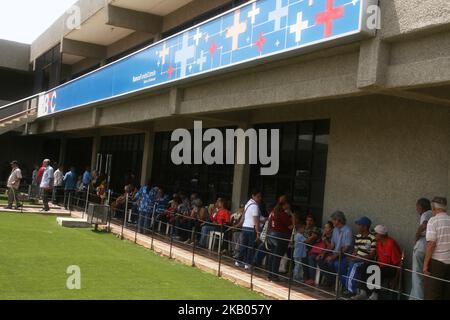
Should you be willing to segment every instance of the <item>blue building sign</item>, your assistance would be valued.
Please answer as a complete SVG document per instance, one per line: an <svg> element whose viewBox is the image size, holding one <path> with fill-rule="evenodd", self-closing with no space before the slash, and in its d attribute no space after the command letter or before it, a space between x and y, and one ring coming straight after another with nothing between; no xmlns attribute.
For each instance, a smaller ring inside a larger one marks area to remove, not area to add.
<svg viewBox="0 0 450 320"><path fill-rule="evenodd" d="M374 33L366 28L367 8L371 0L261 0L250 2L215 18L161 41L133 54L47 92L40 103L39 117L103 101L132 93L214 73L232 68L244 67L249 61L263 61L270 58L275 59L309 50L319 45L331 45L338 42L354 40Z"/></svg>

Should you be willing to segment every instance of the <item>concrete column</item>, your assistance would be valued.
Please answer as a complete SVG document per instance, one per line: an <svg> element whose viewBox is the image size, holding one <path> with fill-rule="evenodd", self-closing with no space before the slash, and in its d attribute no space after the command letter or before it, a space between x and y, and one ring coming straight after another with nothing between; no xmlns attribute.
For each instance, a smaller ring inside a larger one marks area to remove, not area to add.
<svg viewBox="0 0 450 320"><path fill-rule="evenodd" d="M145 185L147 182L151 177L154 151L154 146L155 134L153 130L154 129L150 129L145 132L144 147L141 174L141 185Z"/></svg>
<svg viewBox="0 0 450 320"><path fill-rule="evenodd" d="M65 163L65 159L67 147L67 139L63 137L60 141L60 150L59 154L58 165L64 165Z"/></svg>
<svg viewBox="0 0 450 320"><path fill-rule="evenodd" d="M236 164L234 167L233 188L232 193L232 210L233 212L238 209L240 204L248 198L250 173L250 164L240 165Z"/></svg>
<svg viewBox="0 0 450 320"><path fill-rule="evenodd" d="M240 204L248 198L250 173L250 164L235 164L234 169L233 183L232 198L232 212L236 211L239 207ZM251 125L247 122L240 122L242 123L238 126L244 130L250 129ZM248 142L247 145L248 148Z"/></svg>
<svg viewBox="0 0 450 320"><path fill-rule="evenodd" d="M100 152L101 140L101 135L99 134L93 137L92 149L91 164L91 170L94 170L96 165L97 158L97 154Z"/></svg>

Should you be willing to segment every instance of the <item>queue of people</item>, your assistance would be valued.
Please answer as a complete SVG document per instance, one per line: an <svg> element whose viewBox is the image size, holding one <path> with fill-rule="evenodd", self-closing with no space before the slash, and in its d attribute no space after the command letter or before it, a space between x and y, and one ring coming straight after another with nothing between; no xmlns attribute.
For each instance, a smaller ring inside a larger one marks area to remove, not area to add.
<svg viewBox="0 0 450 320"><path fill-rule="evenodd" d="M125 202L138 217L136 221L138 232L145 234L154 228L154 223L164 223L175 240L189 244L194 242L201 248L208 249L211 233L223 231L223 239L231 245L225 247L223 253L233 257L236 266L248 270L252 268L265 268L269 281L279 281L286 256L293 261L293 279L308 286L320 285L324 287L333 287L339 274L345 297L355 300L378 300L382 287L394 288L398 282L403 258L402 250L385 225L378 225L373 228L370 217L361 217L354 222L355 235L343 211L334 211L322 228L317 225L313 215L304 216L294 208L288 196L280 196L272 209L266 210L260 190L253 190L247 203L240 205L236 212L231 213L229 200L221 198L209 206L205 205L196 192L188 196L180 191L169 196L161 186L155 186L150 182L140 188L136 187L133 182L128 182L122 194L112 202L111 209L114 217L124 213ZM412 260L412 287L409 299L450 299L450 219L447 213L447 198L436 197L431 200L420 198L416 204L416 211L419 217L419 225L415 234L415 242ZM43 202L43 211L50 211L49 202L54 194L53 202L63 204L66 209L72 209L70 199L86 193L88 189L94 192L99 203L106 203L106 179L88 168L79 176L73 166L67 173L60 165L55 172L49 159L45 159L40 168L33 171L32 184L39 186ZM12 161L8 184L8 209L21 207L19 192L22 175L17 161ZM381 280L377 283L369 283L369 276L377 269ZM316 284L319 271L322 276Z"/></svg>
<svg viewBox="0 0 450 320"><path fill-rule="evenodd" d="M192 243L196 234L191 230L198 230L198 247L207 248L210 232L224 230L224 239L230 243L231 251L227 252L235 259L235 265L248 270L253 267L266 269L270 281L280 281L282 260L287 257L294 259L293 280L312 286L316 285L316 276L318 271L322 273L320 285L324 287L332 287L336 282L336 276L339 272L344 297L355 300L377 300L384 287L393 290L397 286L404 256L402 250L385 225L377 225L372 230L372 220L367 217L361 217L354 222L355 234L344 213L340 211L332 213L329 221L320 229L312 215L302 216L297 210L293 209L288 196L281 196L268 214L264 216L262 192L256 190L252 192L248 202L241 205L235 213L229 212L229 205L225 199L219 198L213 205L205 206L196 192L189 198L182 193L173 194L171 202L161 188L149 184L136 193L135 199L139 204L139 231L144 233L150 230L149 221L161 221L172 226L172 232L176 240ZM420 198L417 203L417 211L422 219L416 235L416 246L414 253L412 288L410 295L412 299L428 299L433 298L425 289L431 286L435 298L441 284L448 288L447 282L424 280L424 276L431 275L438 276L443 279L449 279L448 266L450 228L447 227L448 221L445 198L436 198L431 201ZM368 280L375 266L379 272L382 281L377 285L371 286ZM435 223L426 225L430 220Z"/></svg>

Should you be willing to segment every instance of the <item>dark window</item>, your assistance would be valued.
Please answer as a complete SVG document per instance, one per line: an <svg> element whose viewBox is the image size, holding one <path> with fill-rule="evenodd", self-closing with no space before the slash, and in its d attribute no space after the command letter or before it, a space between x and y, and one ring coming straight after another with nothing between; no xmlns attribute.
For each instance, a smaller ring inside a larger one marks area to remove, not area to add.
<svg viewBox="0 0 450 320"><path fill-rule="evenodd" d="M273 206L278 196L286 194L292 198L294 206L304 215L310 213L314 215L319 223L322 216L329 138L329 128L330 124L329 120L322 120L318 121L311 121L291 123L260 125L255 128L260 129L280 129L280 170L276 176L260 176L260 165L253 165L251 169L250 188L260 188L264 192L264 197L269 207Z"/></svg>
<svg viewBox="0 0 450 320"><path fill-rule="evenodd" d="M46 91L59 85L60 84L62 63L60 48L59 44L54 47L36 59L35 64L35 93Z"/></svg>
<svg viewBox="0 0 450 320"><path fill-rule="evenodd" d="M177 143L171 141L171 132L156 133L155 141L152 178L154 183L162 187L169 193L180 191L186 192L187 194L195 192L199 193L205 202L210 203L214 201L218 197L223 197L231 200L234 169L234 165L175 165L171 160L171 153L172 149ZM225 134L225 127L221 131Z"/></svg>
<svg viewBox="0 0 450 320"><path fill-rule="evenodd" d="M138 184L140 181L140 177L142 165L144 140L145 136L142 134L138 134L134 135L112 136L102 137L101 144L100 153L104 155L108 154L112 154L112 164L110 188L117 192L121 192L125 184L125 178L128 172L132 172L135 176Z"/></svg>

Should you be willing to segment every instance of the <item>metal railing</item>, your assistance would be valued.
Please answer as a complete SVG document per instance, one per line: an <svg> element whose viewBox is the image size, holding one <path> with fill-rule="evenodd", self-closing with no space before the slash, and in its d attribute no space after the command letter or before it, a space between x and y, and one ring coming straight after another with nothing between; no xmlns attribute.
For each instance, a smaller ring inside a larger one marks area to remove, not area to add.
<svg viewBox="0 0 450 320"><path fill-rule="evenodd" d="M26 116L27 121L25 125L25 129L24 132L27 133L28 131L28 118L32 116L37 115L37 111L39 106L39 99L41 99L42 94L37 94L23 99L0 107L0 124L5 124L21 117Z"/></svg>
<svg viewBox="0 0 450 320"><path fill-rule="evenodd" d="M138 243L138 234L148 235L150 239L150 249L155 250L154 241L158 240L169 244L169 258L173 259L173 249L178 248L192 252L192 266L196 266L196 258L204 257L217 261L217 276L221 278L223 266L234 267L236 262L247 264L250 278L249 283L250 289L254 289L255 277L261 277L268 276L287 289L286 299L290 300L295 292L308 292L315 296L327 299L349 299L342 294L348 286L348 281L352 281L360 288L367 291L367 281L363 281L360 276L349 276L348 261L356 262L364 265L363 270L370 266L377 266L386 270L391 270L391 276L382 279L380 284L368 291L375 292L380 292L380 299L419 299L404 291L403 282L406 277L417 274L427 279L432 279L448 283L450 281L423 274L404 267L402 258L400 264L396 266L368 259L348 253L338 252L309 244L302 243L309 251L314 248L320 249L324 256L322 259L316 259L316 263L294 257L295 242L291 236L289 239L277 237L268 232L266 241L280 241L288 249L281 255L275 254L272 248L266 249L263 243L255 241L252 245L245 245L233 235L243 231L239 228L202 221L197 218L177 213L167 216L166 212L158 215L155 204L151 211L145 214L139 212L138 207L129 194L118 195L108 192L107 200L103 206L108 210L106 219L100 219L95 213L88 215L88 208L92 205L99 205L99 201L92 201L97 195L90 190L76 191L68 200L68 209L82 212L83 217L87 215L90 222L97 227L98 223L105 225L110 232L112 223L120 228L120 238L124 239L125 230L134 232L134 242ZM300 265L304 273L306 269L314 270L315 276L315 284L307 284L297 277L293 270L299 270ZM285 260L285 272L281 273L279 268L273 271L269 266L273 259ZM336 260L337 268L324 268L324 259L328 256L338 254ZM251 261L244 261L234 253L243 248L251 251ZM205 235L202 228L207 226L212 229ZM328 281L328 285L322 285L324 279ZM257 255L263 256L258 262Z"/></svg>

